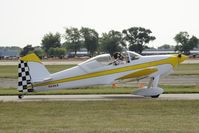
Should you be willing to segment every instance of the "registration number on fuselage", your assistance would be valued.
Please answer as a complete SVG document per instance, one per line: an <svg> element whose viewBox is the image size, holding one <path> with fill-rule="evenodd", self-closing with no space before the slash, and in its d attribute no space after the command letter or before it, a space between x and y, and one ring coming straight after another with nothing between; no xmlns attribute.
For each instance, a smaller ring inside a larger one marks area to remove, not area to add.
<svg viewBox="0 0 199 133"><path fill-rule="evenodd" d="M51 84L53 85L48 85L49 88L52 88L60 86L57 84Z"/></svg>

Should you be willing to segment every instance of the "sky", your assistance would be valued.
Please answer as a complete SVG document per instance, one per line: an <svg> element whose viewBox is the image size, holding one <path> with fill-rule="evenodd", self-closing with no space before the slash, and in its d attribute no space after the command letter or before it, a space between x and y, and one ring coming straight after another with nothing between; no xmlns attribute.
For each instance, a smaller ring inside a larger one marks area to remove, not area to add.
<svg viewBox="0 0 199 133"><path fill-rule="evenodd" d="M151 30L156 39L155 41L149 43L148 46L153 47L157 47L164 44L177 45L173 39L175 35L181 31L187 31L190 35L194 35L199 38L199 0L0 0L0 46L16 46L23 47L29 44L36 46L40 45L44 35L50 32L54 33L58 32L64 35L65 27L75 27L79 28L84 27L94 28L99 34L113 30L121 31L128 28L136 26L137 27L143 27Z"/></svg>

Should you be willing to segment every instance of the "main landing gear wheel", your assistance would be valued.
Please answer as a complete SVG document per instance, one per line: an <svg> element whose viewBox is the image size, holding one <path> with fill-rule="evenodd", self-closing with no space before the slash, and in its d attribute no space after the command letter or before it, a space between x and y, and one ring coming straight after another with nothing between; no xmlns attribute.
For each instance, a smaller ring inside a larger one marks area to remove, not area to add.
<svg viewBox="0 0 199 133"><path fill-rule="evenodd" d="M158 95L151 96L151 98L158 98L160 94Z"/></svg>
<svg viewBox="0 0 199 133"><path fill-rule="evenodd" d="M20 99L21 99L25 96L23 94L19 94L18 97Z"/></svg>

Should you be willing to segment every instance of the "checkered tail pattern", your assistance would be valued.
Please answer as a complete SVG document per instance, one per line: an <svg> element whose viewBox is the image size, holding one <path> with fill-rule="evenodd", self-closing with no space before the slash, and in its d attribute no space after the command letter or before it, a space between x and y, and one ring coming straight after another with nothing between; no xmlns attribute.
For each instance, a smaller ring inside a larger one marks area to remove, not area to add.
<svg viewBox="0 0 199 133"><path fill-rule="evenodd" d="M28 63L24 61L20 60L19 64L18 65L18 89L16 89L20 92L32 92L32 87L33 89L31 81L31 76L29 70Z"/></svg>

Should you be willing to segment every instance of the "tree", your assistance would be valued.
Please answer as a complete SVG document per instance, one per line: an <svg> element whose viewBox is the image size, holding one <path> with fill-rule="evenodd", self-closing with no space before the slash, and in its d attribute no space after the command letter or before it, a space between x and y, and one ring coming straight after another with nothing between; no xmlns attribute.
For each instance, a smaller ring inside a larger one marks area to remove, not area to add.
<svg viewBox="0 0 199 133"><path fill-rule="evenodd" d="M172 49L173 51L174 46L167 44L165 44L159 47L158 48L158 49L167 50Z"/></svg>
<svg viewBox="0 0 199 133"><path fill-rule="evenodd" d="M190 55L190 50L193 50L196 46L197 48L198 42L199 44L199 39L197 37L193 36L190 38L188 33L186 32L181 32L177 34L174 38L174 40L175 40L177 44L175 48L176 52L178 49L178 51L183 52L188 55L189 53Z"/></svg>
<svg viewBox="0 0 199 133"><path fill-rule="evenodd" d="M29 53L33 53L34 47L33 49L32 45L26 45L22 50L20 54L20 56L24 56L28 54Z"/></svg>
<svg viewBox="0 0 199 133"><path fill-rule="evenodd" d="M60 59L64 57L66 53L66 52L65 48L50 48L48 52L49 54L49 56L54 57L59 57Z"/></svg>
<svg viewBox="0 0 199 133"><path fill-rule="evenodd" d="M44 50L40 49L35 49L34 52L41 60L45 55L45 54Z"/></svg>
<svg viewBox="0 0 199 133"><path fill-rule="evenodd" d="M123 30L122 32L124 35L124 41L126 41L127 42L129 46L129 50L130 50L134 51L138 53L142 53L145 44L156 39L154 36L150 36L151 32L152 33L150 29L146 29L141 27L131 27L131 28Z"/></svg>
<svg viewBox="0 0 199 133"><path fill-rule="evenodd" d="M58 33L52 34L54 33L49 33L45 35L44 36L42 40L42 44L41 42L42 47L47 54L49 54L48 51L51 47L52 48L61 47L61 35Z"/></svg>
<svg viewBox="0 0 199 133"><path fill-rule="evenodd" d="M90 53L90 54L92 57L97 50L98 46L98 33L93 29L88 28L84 27L82 27L80 31L82 35L84 41L84 45L89 53Z"/></svg>
<svg viewBox="0 0 199 133"><path fill-rule="evenodd" d="M66 54L66 49L64 48L56 48L55 52L56 50L56 55L55 53L56 57L59 57L61 60Z"/></svg>
<svg viewBox="0 0 199 133"><path fill-rule="evenodd" d="M115 52L122 51L122 33L118 31L110 30L112 31L110 31L107 33L103 33L101 38L100 39L100 48L102 52L106 52L111 54L112 56Z"/></svg>
<svg viewBox="0 0 199 133"><path fill-rule="evenodd" d="M82 40L80 32L78 29L79 28L70 27L72 28L66 28L64 38L65 36L66 43L65 41L64 45L67 49L75 52L75 57L77 52L79 49L80 51L80 49L82 45Z"/></svg>

